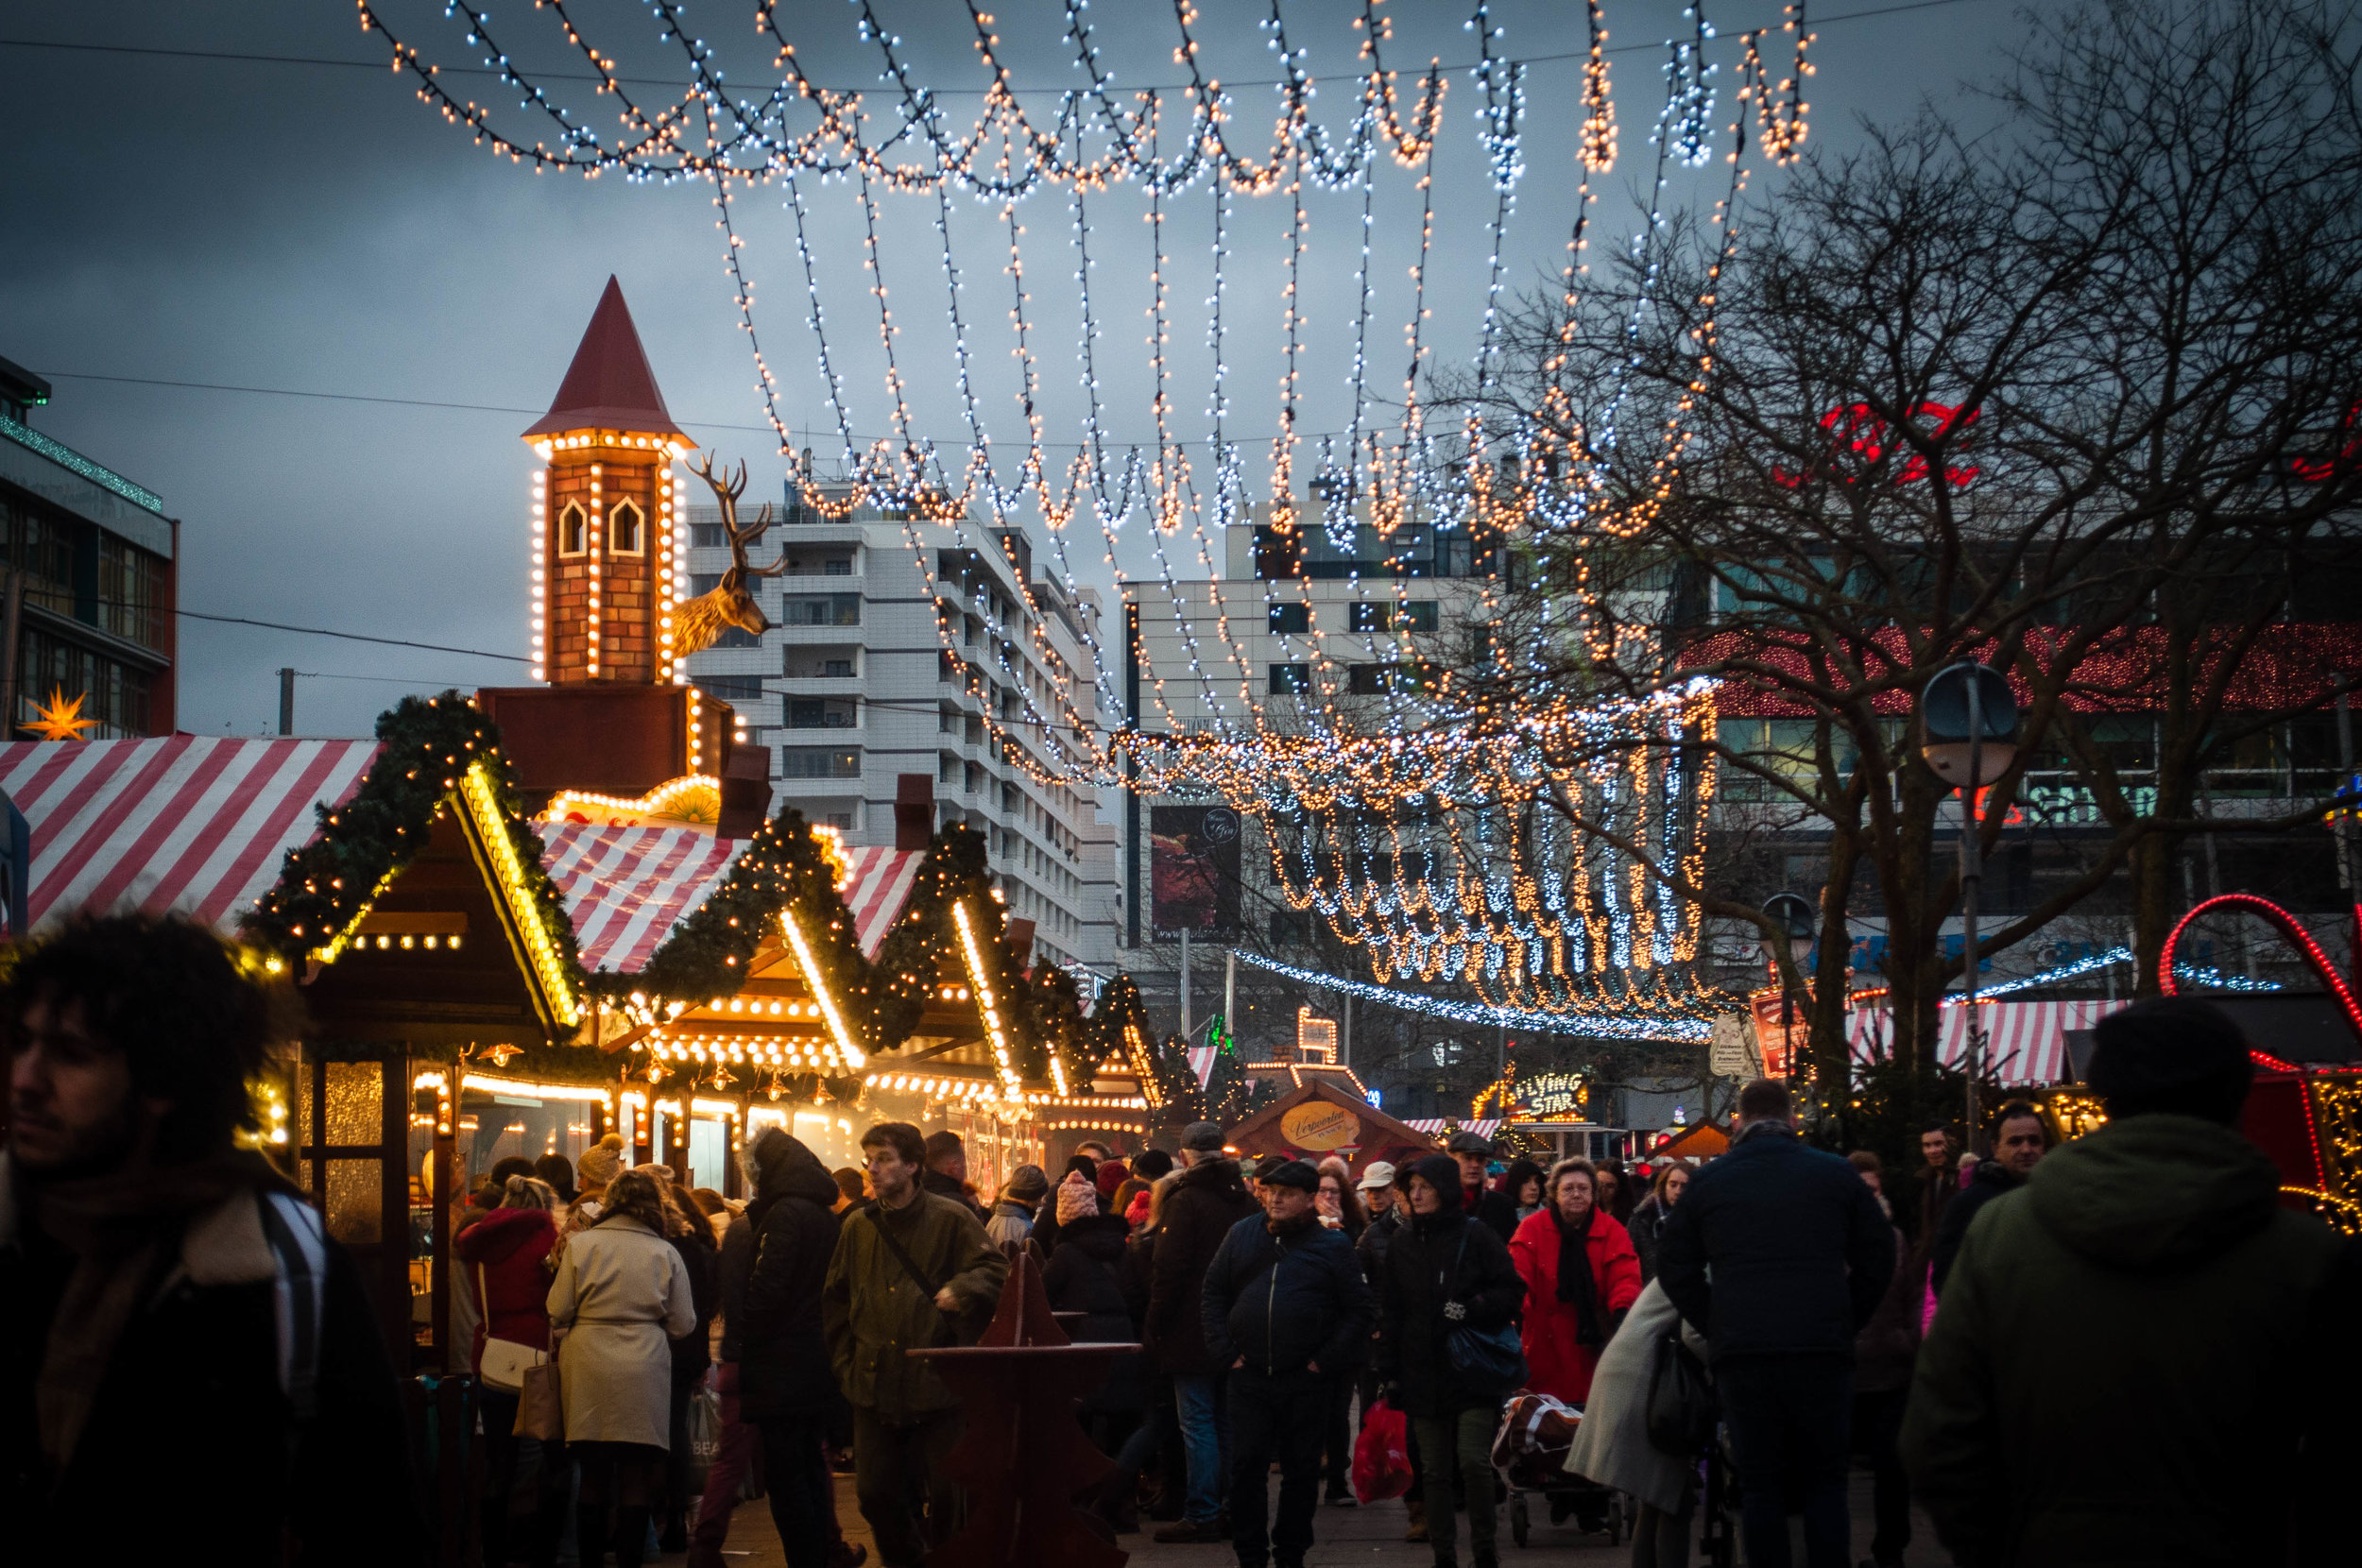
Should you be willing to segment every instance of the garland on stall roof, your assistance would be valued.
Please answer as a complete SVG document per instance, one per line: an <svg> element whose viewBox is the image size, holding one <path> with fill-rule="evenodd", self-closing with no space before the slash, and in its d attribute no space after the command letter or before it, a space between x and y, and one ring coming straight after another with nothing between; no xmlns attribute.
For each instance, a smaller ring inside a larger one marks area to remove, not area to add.
<svg viewBox="0 0 2362 1568"><path fill-rule="evenodd" d="M793 909L832 993L848 1012L861 1013L869 977L852 934L851 919L836 891L835 874L799 810L789 806L760 827L732 862L720 886L677 925L637 974L603 972L591 978L592 988L612 1000L640 992L655 1006L671 999L697 1006L742 990L747 966L761 946L779 943L780 912Z"/></svg>
<svg viewBox="0 0 2362 1568"><path fill-rule="evenodd" d="M871 984L869 1027L875 1051L890 1050L909 1037L942 986L966 987L971 983L953 923L952 905L963 903L977 925L976 935L983 961L994 967L988 980L1001 1003L1012 1066L1019 1078L1037 1082L1051 1078L1048 1050L1027 1018L1029 985L1006 942L1006 912L993 892L984 838L964 824L951 822L932 837L901 915L880 947Z"/></svg>
<svg viewBox="0 0 2362 1568"><path fill-rule="evenodd" d="M436 821L471 766L480 766L489 783L524 885L519 891L536 904L563 970L578 990L584 982L571 920L541 862L542 845L530 826L501 747L498 726L454 689L431 698L408 697L380 717L375 731L381 749L354 795L339 807L317 806L318 834L312 842L287 852L279 879L243 922L248 935L300 966L313 951L334 947L375 899L390 878L424 850Z"/></svg>
<svg viewBox="0 0 2362 1568"><path fill-rule="evenodd" d="M1094 1076L1096 1062L1104 1059L1089 1019L1084 1015L1079 984L1070 973L1044 961L1026 972L1022 987L1017 993L1017 1015L1021 1031L1040 1041L1052 1059L1064 1067L1066 1082L1075 1094L1083 1092Z"/></svg>
<svg viewBox="0 0 2362 1568"><path fill-rule="evenodd" d="M1090 1020L1096 1059L1120 1061L1129 1066L1138 1078L1154 1121L1164 1130L1175 1130L1205 1117L1205 1100L1183 1050L1170 1041L1160 1041L1151 1029L1145 1005L1136 982L1128 974L1119 974L1104 992Z"/></svg>

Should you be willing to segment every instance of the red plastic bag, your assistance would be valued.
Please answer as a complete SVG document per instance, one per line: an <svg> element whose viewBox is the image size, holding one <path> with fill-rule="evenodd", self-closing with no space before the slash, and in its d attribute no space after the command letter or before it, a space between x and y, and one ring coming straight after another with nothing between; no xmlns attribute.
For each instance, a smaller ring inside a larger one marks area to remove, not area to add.
<svg viewBox="0 0 2362 1568"><path fill-rule="evenodd" d="M1382 1399L1369 1407L1355 1444L1352 1466L1352 1482L1356 1496L1364 1505L1405 1494L1412 1485L1412 1474L1407 1448L1407 1419Z"/></svg>

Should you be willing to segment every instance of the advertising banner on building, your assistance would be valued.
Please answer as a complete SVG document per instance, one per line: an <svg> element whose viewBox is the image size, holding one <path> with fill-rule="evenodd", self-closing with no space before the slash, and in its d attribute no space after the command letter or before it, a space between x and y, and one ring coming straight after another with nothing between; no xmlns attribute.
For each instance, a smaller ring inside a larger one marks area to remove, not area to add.
<svg viewBox="0 0 2362 1568"><path fill-rule="evenodd" d="M1150 809L1151 921L1156 939L1172 938L1186 931L1193 938L1232 942L1238 934L1241 834L1239 814L1224 806L1156 805Z"/></svg>

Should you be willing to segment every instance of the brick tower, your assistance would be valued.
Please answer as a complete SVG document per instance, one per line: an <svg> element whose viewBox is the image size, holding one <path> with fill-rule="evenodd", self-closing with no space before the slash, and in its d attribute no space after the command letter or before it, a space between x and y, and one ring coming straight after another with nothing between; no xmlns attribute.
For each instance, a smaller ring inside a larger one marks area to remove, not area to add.
<svg viewBox="0 0 2362 1568"><path fill-rule="evenodd" d="M672 686L686 682L686 663L672 654L671 617L687 586L679 571L685 553L680 496L673 476L673 461L694 443L671 420L616 279L610 276L548 414L522 434L546 465L533 478L533 676L556 686L588 681Z"/></svg>

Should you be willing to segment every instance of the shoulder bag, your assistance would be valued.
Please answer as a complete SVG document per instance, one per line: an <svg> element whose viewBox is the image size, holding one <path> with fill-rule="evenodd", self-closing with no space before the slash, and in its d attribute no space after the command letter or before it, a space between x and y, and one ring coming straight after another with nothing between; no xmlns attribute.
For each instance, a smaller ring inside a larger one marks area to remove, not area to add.
<svg viewBox="0 0 2362 1568"><path fill-rule="evenodd" d="M489 1335L488 1327L478 1367L479 1381L489 1388L507 1392L522 1391L526 1370L548 1361L548 1354L539 1348ZM476 1270L478 1277L478 1299L486 1324L489 1322L489 1299L484 1266L479 1263Z"/></svg>
<svg viewBox="0 0 2362 1568"><path fill-rule="evenodd" d="M1705 1368L1685 1344L1677 1328L1659 1339L1649 1379L1645 1423L1650 1442L1661 1452L1690 1458L1712 1443L1719 1416L1718 1402Z"/></svg>
<svg viewBox="0 0 2362 1568"><path fill-rule="evenodd" d="M892 1233L887 1223L873 1212L867 1216L870 1224L910 1279L917 1286L931 1306L942 1287L916 1261ZM945 1313L937 1306L950 1339L962 1338L962 1314Z"/></svg>
<svg viewBox="0 0 2362 1568"><path fill-rule="evenodd" d="M1524 1384L1529 1371L1515 1325L1507 1322L1491 1329L1481 1329L1463 1320L1451 1324L1446 1336L1446 1358L1453 1373L1468 1394L1501 1400ZM1441 1281L1446 1302L1450 1299L1449 1287L1457 1283L1461 1262L1463 1258L1468 1237L1464 1229L1448 1280Z"/></svg>

